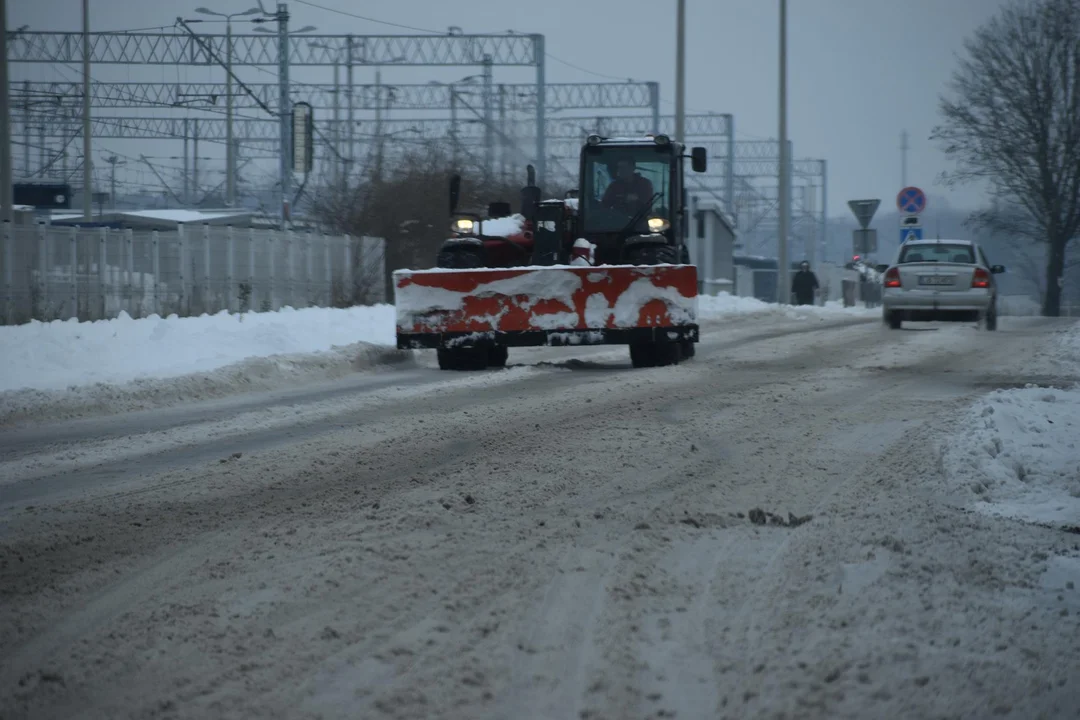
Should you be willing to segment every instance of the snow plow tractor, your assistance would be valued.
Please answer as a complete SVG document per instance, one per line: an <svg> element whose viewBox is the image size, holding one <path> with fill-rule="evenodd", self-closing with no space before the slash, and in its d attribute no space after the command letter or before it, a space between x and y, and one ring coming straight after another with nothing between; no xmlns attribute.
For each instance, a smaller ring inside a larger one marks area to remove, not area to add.
<svg viewBox="0 0 1080 720"><path fill-rule="evenodd" d="M461 178L456 175L450 182L451 237L440 246L434 269L394 271L397 348L437 350L440 369L473 370L506 366L509 347L627 344L634 368L674 365L693 355L699 332L697 321L697 272L682 238L687 220L687 196L684 184L684 161L689 158L693 172L706 171L706 148L694 147L689 155L684 146L663 135L611 139L593 135L582 145L578 188L562 199L543 200L530 165L527 184L520 192L520 211L512 214L509 202L491 202L486 217L458 210Z"/></svg>

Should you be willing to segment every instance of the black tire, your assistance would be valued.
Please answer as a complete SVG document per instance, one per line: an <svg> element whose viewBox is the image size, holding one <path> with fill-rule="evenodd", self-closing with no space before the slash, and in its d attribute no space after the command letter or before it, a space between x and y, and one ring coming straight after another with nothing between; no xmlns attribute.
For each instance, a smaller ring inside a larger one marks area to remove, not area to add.
<svg viewBox="0 0 1080 720"><path fill-rule="evenodd" d="M497 345L492 347L488 348L487 355L487 363L488 367L505 368L508 360L508 348L505 346Z"/></svg>
<svg viewBox="0 0 1080 720"><path fill-rule="evenodd" d="M442 249L437 253L436 266L440 268L457 269L464 269L481 268L485 266L485 262L483 254L480 250L469 247L451 247Z"/></svg>
<svg viewBox="0 0 1080 720"><path fill-rule="evenodd" d="M682 341L682 357L685 359L693 358L696 354L696 343L691 340L687 339Z"/></svg>
<svg viewBox="0 0 1080 720"><path fill-rule="evenodd" d="M885 313L885 321L889 328L895 330L901 329L902 325L900 313L895 311L890 313Z"/></svg>
<svg viewBox="0 0 1080 720"><path fill-rule="evenodd" d="M437 356L440 369L446 371L474 371L485 370L488 366L488 350L484 347L471 347L467 348L437 348Z"/></svg>
<svg viewBox="0 0 1080 720"><path fill-rule="evenodd" d="M650 342L643 343L635 343L630 345L630 354L632 367L637 368L656 367L656 361L655 344Z"/></svg>
<svg viewBox="0 0 1080 720"><path fill-rule="evenodd" d="M669 245L646 245L628 249L625 254L626 262L632 265L646 265L679 264L677 250Z"/></svg>
<svg viewBox="0 0 1080 720"><path fill-rule="evenodd" d="M985 318L985 326L987 331L997 331L997 318L996 307L992 307Z"/></svg>

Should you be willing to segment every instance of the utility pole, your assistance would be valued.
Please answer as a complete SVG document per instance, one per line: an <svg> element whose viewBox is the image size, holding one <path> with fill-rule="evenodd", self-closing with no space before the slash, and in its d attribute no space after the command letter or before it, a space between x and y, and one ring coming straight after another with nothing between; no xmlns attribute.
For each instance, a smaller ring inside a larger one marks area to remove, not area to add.
<svg viewBox="0 0 1080 720"><path fill-rule="evenodd" d="M790 304L788 245L790 202L789 184L790 168L790 152L787 127L787 53L786 42L787 0L779 0L779 149L780 153L779 172L779 226L778 279L777 295L779 304Z"/></svg>
<svg viewBox="0 0 1080 720"><path fill-rule="evenodd" d="M122 165L127 163L120 161L116 154L103 159L111 166L110 171L110 209L115 212L116 208L116 171L117 165Z"/></svg>
<svg viewBox="0 0 1080 720"><path fill-rule="evenodd" d="M376 154L375 161L375 179L377 183L382 181L383 140L382 119L382 99L381 70L376 69L375 74L375 150Z"/></svg>
<svg viewBox="0 0 1080 720"><path fill-rule="evenodd" d="M354 106L353 89L354 85L353 70L354 57L353 52L353 37L349 35L346 42L347 55L346 76L346 95L347 105L346 116L347 120L346 135L346 150L343 154L345 158L344 163L344 186L348 187L350 181L354 147Z"/></svg>
<svg viewBox="0 0 1080 720"><path fill-rule="evenodd" d="M685 142L685 0L677 0L677 32L676 65L675 140L681 143Z"/></svg>
<svg viewBox="0 0 1080 720"><path fill-rule="evenodd" d="M493 66L491 54L484 54L483 59L483 110L485 130L484 134L485 150L484 156L485 160L484 168L486 176L489 180L493 174L494 162L493 89Z"/></svg>
<svg viewBox="0 0 1080 720"><path fill-rule="evenodd" d="M198 154L199 150L199 118L192 118L193 128L193 142L192 165L192 197L188 199L190 204L194 205L198 204L196 199L199 192L199 175L198 162L199 158Z"/></svg>
<svg viewBox="0 0 1080 720"><path fill-rule="evenodd" d="M286 230L289 215L289 193L291 189L291 179L292 161L290 128L291 108L289 93L289 63L288 12L286 3L278 3L275 18L278 24L279 58L279 99L278 108L280 115L280 168L281 202L280 209L281 229Z"/></svg>
<svg viewBox="0 0 1080 720"><path fill-rule="evenodd" d="M231 16L227 19L226 46L226 179L226 194L225 203L227 207L233 207L235 203L235 149L233 139L233 105L232 82L232 58L233 54L231 24Z"/></svg>
<svg viewBox="0 0 1080 720"><path fill-rule="evenodd" d="M8 78L8 61L6 11L6 0L0 0L0 222L14 222L13 205L13 194L11 144L11 117Z"/></svg>
<svg viewBox="0 0 1080 720"><path fill-rule="evenodd" d="M901 134L901 146L900 144L902 166L901 164L901 188L907 188L907 153L910 148L908 141L908 133L905 129Z"/></svg>
<svg viewBox="0 0 1080 720"><path fill-rule="evenodd" d="M30 94L30 84L29 80L24 80L23 85L23 93L24 97L22 117L23 125L23 138L24 142L23 151L23 160L22 175L25 180L29 180L32 176L31 169L31 151L32 143L31 134L32 128Z"/></svg>
<svg viewBox="0 0 1080 720"><path fill-rule="evenodd" d="M82 0L83 27L82 31L83 51L83 219L86 223L91 221L93 216L92 201L92 140L91 136L90 57L89 12L89 0Z"/></svg>

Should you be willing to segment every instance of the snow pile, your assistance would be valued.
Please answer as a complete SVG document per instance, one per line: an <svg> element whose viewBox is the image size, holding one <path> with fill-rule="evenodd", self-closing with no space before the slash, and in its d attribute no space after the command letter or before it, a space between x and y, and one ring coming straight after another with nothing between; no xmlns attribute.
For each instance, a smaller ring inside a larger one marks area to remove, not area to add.
<svg viewBox="0 0 1080 720"><path fill-rule="evenodd" d="M339 309L329 308L283 309L278 312L231 315L225 312L210 316L185 318L152 316L134 320L124 312L118 319L81 323L73 320L0 327L0 392L24 389L55 390L98 383L121 384L144 378L166 378L211 371L249 359L281 355L317 353L361 342L395 346L394 307L383 305Z"/></svg>
<svg viewBox="0 0 1080 720"><path fill-rule="evenodd" d="M1042 388L1028 384L1025 388L996 391L975 403L967 412L961 430L945 441L943 457L946 474L954 486L967 489L972 507L985 513L1050 524L1080 525L1080 391Z"/></svg>
<svg viewBox="0 0 1080 720"><path fill-rule="evenodd" d="M509 237L519 234L523 231L525 223L525 219L523 215L519 214L515 214L510 216L491 219L486 219L481 222L480 235L490 237Z"/></svg>
<svg viewBox="0 0 1080 720"><path fill-rule="evenodd" d="M1080 526L1080 387L1040 387L1030 383L1023 387L995 391L977 401L966 413L957 432L943 442L943 461L947 479L953 487L960 490L972 507L982 512L1042 523ZM1074 323L1057 333L1055 338L1024 360L1029 373L1043 372L1074 378L1080 375L1080 323Z"/></svg>
<svg viewBox="0 0 1080 720"><path fill-rule="evenodd" d="M794 319L814 317L824 319L829 317L846 316L865 317L869 316L880 317L880 308L867 308L862 306L846 307L839 301L830 302L822 306L794 306L769 303L750 297L736 296L726 292L721 292L716 295L699 295L698 300L698 315L700 319L715 319L735 315L757 313L782 316Z"/></svg>

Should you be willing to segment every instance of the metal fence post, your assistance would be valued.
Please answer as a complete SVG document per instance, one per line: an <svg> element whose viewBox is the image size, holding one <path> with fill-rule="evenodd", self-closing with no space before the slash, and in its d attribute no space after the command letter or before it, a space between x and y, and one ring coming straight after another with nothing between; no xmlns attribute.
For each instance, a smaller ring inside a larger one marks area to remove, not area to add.
<svg viewBox="0 0 1080 720"><path fill-rule="evenodd" d="M286 284L287 282L286 296L288 300L286 304L294 308L296 307L296 276L294 271L295 265L293 255L293 233L291 229L285 229L284 231L286 250Z"/></svg>
<svg viewBox="0 0 1080 720"><path fill-rule="evenodd" d="M313 264L313 250L312 243L313 233L309 229L305 235L305 290L304 307L312 306L313 286L313 280L312 276Z"/></svg>
<svg viewBox="0 0 1080 720"><path fill-rule="evenodd" d="M38 258L41 303L40 310L40 320L49 321L49 274L51 263L50 251L51 243L51 235L45 225L39 225L38 230L39 253Z"/></svg>
<svg viewBox="0 0 1080 720"><path fill-rule="evenodd" d="M330 239L324 232L321 237L324 259L324 281L327 291L327 306L334 306L334 292L331 267L331 258Z"/></svg>
<svg viewBox="0 0 1080 720"><path fill-rule="evenodd" d="M348 305L352 306L354 302L355 294L354 284L350 281L351 275L351 263L352 259L351 246L351 240L349 235L343 235L343 259L344 265L342 275L343 292L345 293L345 299Z"/></svg>
<svg viewBox="0 0 1080 720"><path fill-rule="evenodd" d="M108 227L101 227L99 237L98 269L97 278L100 303L100 319L108 319L109 315L108 310L108 294L107 290L108 284L107 280L108 274L107 263L108 231Z"/></svg>
<svg viewBox="0 0 1080 720"><path fill-rule="evenodd" d="M124 296L127 302L127 309L131 317L136 318L140 317L141 309L135 308L134 275L134 264L133 231L130 227L124 230L124 263L125 281Z"/></svg>
<svg viewBox="0 0 1080 720"><path fill-rule="evenodd" d="M248 228L248 246L247 281L249 292L249 311L255 312L259 310L256 302L258 296L255 290L255 254L256 234L254 228Z"/></svg>
<svg viewBox="0 0 1080 720"><path fill-rule="evenodd" d="M232 225L226 227L226 271L225 286L226 300L225 309L232 314L234 307L234 295L237 288L234 285L235 270L234 263L234 235Z"/></svg>
<svg viewBox="0 0 1080 720"><path fill-rule="evenodd" d="M9 325L14 324L14 314L13 261L13 238L12 223L4 220L2 235L4 275L4 291L5 299L4 322Z"/></svg>
<svg viewBox="0 0 1080 720"><path fill-rule="evenodd" d="M203 227L203 252L204 256L203 283L203 313L208 314L212 314L211 307L211 292L210 288L211 270L211 244L209 224L204 222Z"/></svg>
<svg viewBox="0 0 1080 720"><path fill-rule="evenodd" d="M77 228L73 226L70 230L69 241L69 249L70 271L69 275L71 308L69 317L73 317L78 318L78 300L77 273L78 269L77 256L77 248L78 232Z"/></svg>
<svg viewBox="0 0 1080 720"><path fill-rule="evenodd" d="M180 283L180 295L178 305L178 314L181 313L187 316L191 315L189 284L189 276L185 269L188 263L189 249L184 224L178 224L178 243Z"/></svg>
<svg viewBox="0 0 1080 720"><path fill-rule="evenodd" d="M275 258L276 246L275 242L276 232L270 229L267 236L268 244L268 274L267 293L269 302L268 305L268 310L273 311L277 309L275 302Z"/></svg>
<svg viewBox="0 0 1080 720"><path fill-rule="evenodd" d="M151 237L152 253L152 314L160 315L159 281L160 271L160 255L159 232L154 230Z"/></svg>

